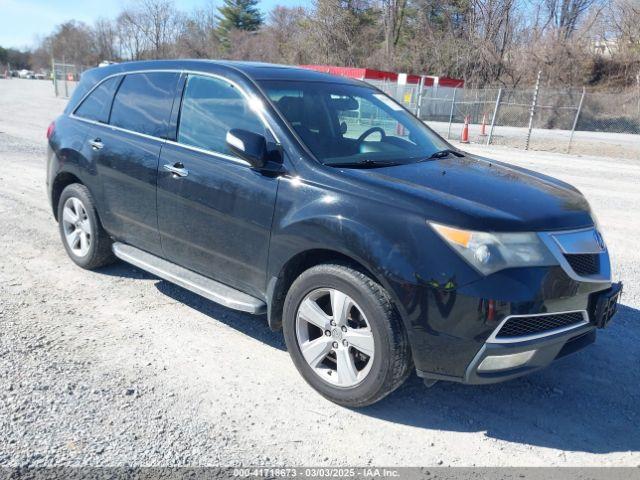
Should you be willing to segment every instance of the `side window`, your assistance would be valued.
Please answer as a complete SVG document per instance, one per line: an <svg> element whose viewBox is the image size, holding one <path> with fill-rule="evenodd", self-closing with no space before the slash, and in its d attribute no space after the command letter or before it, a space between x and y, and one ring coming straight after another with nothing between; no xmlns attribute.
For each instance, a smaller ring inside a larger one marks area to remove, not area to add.
<svg viewBox="0 0 640 480"><path fill-rule="evenodd" d="M136 132L158 137L165 137L167 133L167 127L170 116L173 101L178 77L178 73L147 73L127 75L122 82L116 94L111 111L109 124Z"/></svg>
<svg viewBox="0 0 640 480"><path fill-rule="evenodd" d="M183 95L178 134L178 142L216 152L231 154L226 144L226 133L233 128L238 128L264 135L265 129L257 114L252 110L245 98L234 86L222 80L214 78L194 75L188 77Z"/></svg>
<svg viewBox="0 0 640 480"><path fill-rule="evenodd" d="M102 83L89 94L75 111L74 115L87 119L105 123L108 121L109 109L115 89L121 77L113 77L106 80Z"/></svg>

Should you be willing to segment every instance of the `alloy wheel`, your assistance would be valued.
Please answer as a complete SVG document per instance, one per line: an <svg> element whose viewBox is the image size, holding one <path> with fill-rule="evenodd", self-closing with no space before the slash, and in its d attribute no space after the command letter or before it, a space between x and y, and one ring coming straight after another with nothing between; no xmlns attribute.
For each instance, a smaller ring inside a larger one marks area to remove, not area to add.
<svg viewBox="0 0 640 480"><path fill-rule="evenodd" d="M299 305L296 317L296 336L300 350L306 362L319 377L333 386L349 388L360 384L370 372L375 352L373 332L360 306L350 297L337 289L329 288L322 288L311 291Z"/></svg>
<svg viewBox="0 0 640 480"><path fill-rule="evenodd" d="M88 216L87 211L82 201L75 197L71 197L66 200L63 208L62 217L64 236L65 240L70 251L77 257L83 257L88 254L91 244L93 233L91 222Z"/></svg>

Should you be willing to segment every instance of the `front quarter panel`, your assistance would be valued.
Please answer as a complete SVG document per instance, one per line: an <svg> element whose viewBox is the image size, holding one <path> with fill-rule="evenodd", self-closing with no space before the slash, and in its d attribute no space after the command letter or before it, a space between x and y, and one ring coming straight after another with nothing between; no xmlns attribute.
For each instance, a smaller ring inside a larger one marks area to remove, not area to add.
<svg viewBox="0 0 640 480"><path fill-rule="evenodd" d="M407 329L414 352L428 343L424 337L431 337L435 332L429 322L429 302L433 300L433 308L439 310L432 320L440 322L442 317L448 318L453 311L453 304L439 295L429 295L434 291L445 291L455 299L455 291L458 287L478 280L480 275L449 249L426 223L427 213L412 212L399 208L391 202L378 200L372 195L365 197L358 192L333 189L294 177L283 178L279 191L271 242L269 265L269 278L277 277L288 260L302 252L319 249L334 251L351 258L367 268L389 293L397 306Z"/></svg>

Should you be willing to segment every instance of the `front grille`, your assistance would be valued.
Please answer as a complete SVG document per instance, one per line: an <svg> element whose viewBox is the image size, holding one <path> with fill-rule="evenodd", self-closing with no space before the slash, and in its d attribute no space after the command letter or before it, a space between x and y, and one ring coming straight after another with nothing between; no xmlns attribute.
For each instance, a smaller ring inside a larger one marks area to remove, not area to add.
<svg viewBox="0 0 640 480"><path fill-rule="evenodd" d="M501 339L541 334L557 329L570 326L574 324L582 323L584 319L582 312L565 313L543 315L516 317L512 317L505 322L496 335L496 339Z"/></svg>
<svg viewBox="0 0 640 480"><path fill-rule="evenodd" d="M600 270L600 254L564 254L565 258L575 273L581 276L586 276L598 274Z"/></svg>

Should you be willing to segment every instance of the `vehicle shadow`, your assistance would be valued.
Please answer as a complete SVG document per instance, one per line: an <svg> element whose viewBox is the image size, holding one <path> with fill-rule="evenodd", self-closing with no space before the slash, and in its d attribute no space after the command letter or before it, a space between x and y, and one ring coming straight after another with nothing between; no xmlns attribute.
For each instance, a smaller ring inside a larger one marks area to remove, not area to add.
<svg viewBox="0 0 640 480"><path fill-rule="evenodd" d="M227 325L243 334L248 335L276 349L287 351L281 332L272 332L267 325L266 315L252 315L227 308L212 301L206 299L192 292L129 264L121 262L100 269L101 274L137 279L156 279L155 286L160 293L203 314Z"/></svg>
<svg viewBox="0 0 640 480"><path fill-rule="evenodd" d="M597 453L640 451L640 328L640 310L622 305L608 329L598 332L598 338L595 344L558 361L548 368L526 377L495 385L471 386L441 381L428 390L417 376L413 375L406 384L381 402L369 407L357 410L360 414L419 428L466 432L483 432L489 438L564 450Z"/></svg>
<svg viewBox="0 0 640 480"><path fill-rule="evenodd" d="M281 333L271 331L268 326L266 315L254 315L230 309L202 297L174 284L160 279L155 285L158 290L165 295L199 312L225 324L243 334L248 335L273 348L286 351L286 347Z"/></svg>

